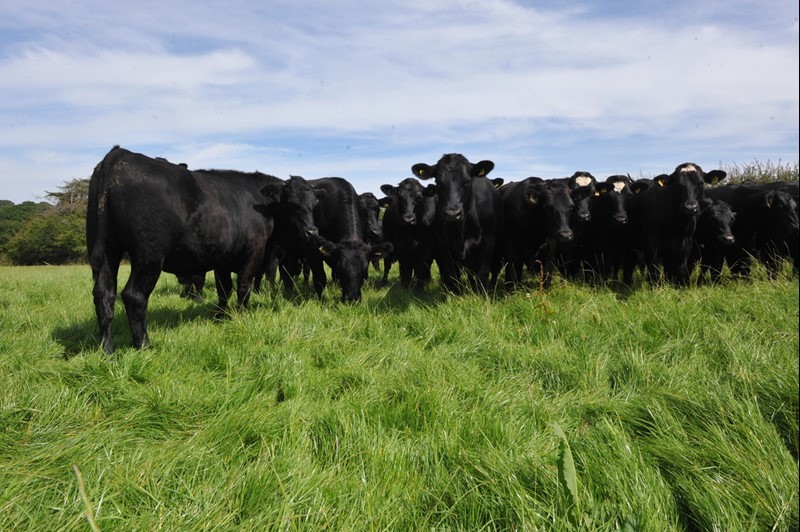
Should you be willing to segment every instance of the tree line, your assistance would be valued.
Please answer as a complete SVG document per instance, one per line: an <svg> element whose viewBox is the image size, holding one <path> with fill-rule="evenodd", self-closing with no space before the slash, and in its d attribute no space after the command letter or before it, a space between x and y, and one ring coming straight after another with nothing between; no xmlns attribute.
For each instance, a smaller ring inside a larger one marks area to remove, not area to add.
<svg viewBox="0 0 800 532"><path fill-rule="evenodd" d="M19 204L6 200L0 200L0 264L29 265L82 263L86 261L85 224L89 179L73 179L60 186L57 191L44 193L46 201L38 202L27 201ZM800 177L800 167L797 163L755 162L747 164L720 165L728 174L727 182L733 184L749 181L757 182L798 181Z"/></svg>

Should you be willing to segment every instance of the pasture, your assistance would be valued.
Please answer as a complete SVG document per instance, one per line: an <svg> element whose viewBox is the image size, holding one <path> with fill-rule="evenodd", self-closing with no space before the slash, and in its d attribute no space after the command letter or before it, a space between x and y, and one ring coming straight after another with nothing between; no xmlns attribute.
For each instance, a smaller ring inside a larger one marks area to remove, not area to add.
<svg viewBox="0 0 800 532"><path fill-rule="evenodd" d="M759 268L753 280L682 289L638 283L633 291L555 281L547 293L531 282L510 295L452 297L434 284L426 295L414 297L399 286L376 287L374 270L360 304L339 304L338 287L329 285L321 303L309 291L289 302L277 288L252 296L250 309L220 321L212 320L213 282L210 274L204 304L181 299L175 277L163 274L149 302L150 350L134 351L120 300L112 330L118 350L108 357L99 348L88 266L0 268L0 530L48 530L266 530L798 530L798 282L786 268L774 282Z"/></svg>

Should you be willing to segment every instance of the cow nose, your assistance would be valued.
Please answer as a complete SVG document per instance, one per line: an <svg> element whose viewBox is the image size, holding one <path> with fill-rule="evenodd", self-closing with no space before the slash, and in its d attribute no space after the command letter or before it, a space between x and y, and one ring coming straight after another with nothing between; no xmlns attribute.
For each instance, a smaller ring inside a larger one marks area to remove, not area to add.
<svg viewBox="0 0 800 532"><path fill-rule="evenodd" d="M317 228L315 227L310 227L305 229L304 233L306 238L312 238L318 236L319 233Z"/></svg>
<svg viewBox="0 0 800 532"><path fill-rule="evenodd" d="M563 241L568 241L573 239L573 232L570 230L559 231L559 235Z"/></svg>
<svg viewBox="0 0 800 532"><path fill-rule="evenodd" d="M460 209L445 209L444 211L445 217L449 220L460 220L462 217L462 210Z"/></svg>
<svg viewBox="0 0 800 532"><path fill-rule="evenodd" d="M689 201L684 204L684 207L687 212L692 213L697 212L698 207L698 203L695 201Z"/></svg>
<svg viewBox="0 0 800 532"><path fill-rule="evenodd" d="M627 222L627 217L624 215L618 215L620 216L616 216L615 219L614 219L617 224L626 224Z"/></svg>
<svg viewBox="0 0 800 532"><path fill-rule="evenodd" d="M588 222L590 219L590 213L585 211L583 211L578 213L578 217L581 221Z"/></svg>
<svg viewBox="0 0 800 532"><path fill-rule="evenodd" d="M725 243L730 244L734 243L735 241L735 239L733 235L731 234L727 234L722 236L722 239Z"/></svg>
<svg viewBox="0 0 800 532"><path fill-rule="evenodd" d="M403 222L410 225L414 225L416 223L416 219L414 215L407 215L403 216Z"/></svg>
<svg viewBox="0 0 800 532"><path fill-rule="evenodd" d="M370 231L370 235L375 238L381 238L382 234L382 231L379 229L373 229Z"/></svg>

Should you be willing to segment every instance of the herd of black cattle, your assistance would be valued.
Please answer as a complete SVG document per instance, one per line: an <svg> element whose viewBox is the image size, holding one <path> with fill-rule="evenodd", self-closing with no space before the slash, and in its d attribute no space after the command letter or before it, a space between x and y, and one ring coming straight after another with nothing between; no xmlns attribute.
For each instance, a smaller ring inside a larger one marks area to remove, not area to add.
<svg viewBox="0 0 800 532"><path fill-rule="evenodd" d="M254 282L277 271L288 293L303 270L310 271L316 294L321 295L327 283L324 262L342 291L342 301L359 301L369 264L384 258L384 282L394 261L398 263L401 285L423 290L435 259L444 289L459 292L462 271L471 289L484 292L499 283L511 290L529 270L546 289L556 269L566 278L600 282L618 278L630 285L635 268L643 267L650 283L661 277L679 286L688 285L693 268L699 264L699 279L717 280L725 262L736 276L749 276L751 257L761 259L772 276L786 256L798 267L798 183L781 183L714 186L727 177L723 170L704 171L694 163L680 164L672 174L637 180L617 174L600 183L588 172L576 172L571 178L546 180L535 177L508 183L487 177L495 163L485 160L473 164L460 154L445 154L435 165L413 164L414 177L380 187L385 197L357 193L349 182L337 177L307 180L296 175L284 180L269 175L226 170L189 170L187 166L131 152L115 146L97 166L91 176L87 217L87 247L94 280L93 294L102 348L112 353L111 330L119 265L126 253L131 263L130 277L122 293L135 348L148 346L146 319L148 300L162 271L174 273L187 285L204 280L206 272L214 270L219 311L224 311L233 288L232 273L236 273L238 305L246 306ZM425 186L416 179L434 181Z"/></svg>

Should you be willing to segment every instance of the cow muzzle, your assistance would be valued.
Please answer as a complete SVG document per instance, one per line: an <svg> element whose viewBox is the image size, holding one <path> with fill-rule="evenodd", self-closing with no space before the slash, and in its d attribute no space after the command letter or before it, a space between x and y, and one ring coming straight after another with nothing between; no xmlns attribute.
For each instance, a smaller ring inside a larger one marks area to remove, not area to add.
<svg viewBox="0 0 800 532"><path fill-rule="evenodd" d="M415 225L416 223L416 218L413 214L411 215L406 215L402 217L402 220L405 224L410 225Z"/></svg>
<svg viewBox="0 0 800 532"><path fill-rule="evenodd" d="M614 222L617 224L622 225L627 224L627 216L623 215L619 215L614 217Z"/></svg>
<svg viewBox="0 0 800 532"><path fill-rule="evenodd" d="M463 210L459 208L460 209L445 209L443 212L445 220L451 222L460 221L463 217Z"/></svg>
<svg viewBox="0 0 800 532"><path fill-rule="evenodd" d="M318 236L319 232L317 228L315 227L309 227L305 229L303 233L306 239L312 239Z"/></svg>
<svg viewBox="0 0 800 532"><path fill-rule="evenodd" d="M694 214L698 212L698 203L695 201L689 201L684 203L683 207L684 211L688 214Z"/></svg>
<svg viewBox="0 0 800 532"><path fill-rule="evenodd" d="M571 241L573 238L573 231L569 230L564 230L559 232L559 239L562 241Z"/></svg>
<svg viewBox="0 0 800 532"><path fill-rule="evenodd" d="M735 241L735 237L731 234L730 233L726 234L720 235L719 240L722 244L727 245L733 244Z"/></svg>

